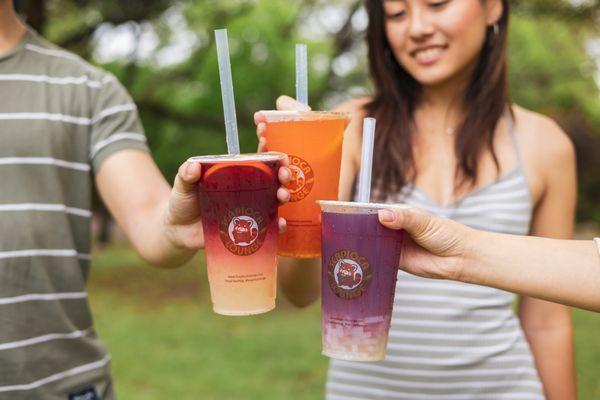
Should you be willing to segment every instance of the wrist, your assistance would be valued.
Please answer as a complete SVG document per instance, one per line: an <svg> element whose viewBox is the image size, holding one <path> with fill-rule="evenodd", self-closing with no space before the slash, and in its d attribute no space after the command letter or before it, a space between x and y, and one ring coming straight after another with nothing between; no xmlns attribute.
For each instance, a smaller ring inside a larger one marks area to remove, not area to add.
<svg viewBox="0 0 600 400"><path fill-rule="evenodd" d="M182 265L191 259L198 249L192 248L192 243L188 243L185 239L186 236L184 227L172 223L169 217L168 210L161 215L161 226L160 230L162 234L162 238L156 244L156 250L158 255L156 259L153 263L156 266L166 268L173 268Z"/></svg>
<svg viewBox="0 0 600 400"><path fill-rule="evenodd" d="M178 233L178 227L172 223L169 213L168 209L162 213L161 220L162 231L168 245L175 250L179 251L187 249L187 247L182 239Z"/></svg>
<svg viewBox="0 0 600 400"><path fill-rule="evenodd" d="M471 228L467 228L464 234L464 241L465 245L462 255L460 280L467 283L481 284L484 279L484 271L482 271L482 261L484 257L482 253L484 248L485 238L485 233Z"/></svg>

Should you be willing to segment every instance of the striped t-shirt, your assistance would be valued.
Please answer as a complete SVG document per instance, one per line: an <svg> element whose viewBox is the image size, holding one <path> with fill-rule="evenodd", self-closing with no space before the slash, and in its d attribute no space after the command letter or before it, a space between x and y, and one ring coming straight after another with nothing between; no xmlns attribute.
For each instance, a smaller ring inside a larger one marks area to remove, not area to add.
<svg viewBox="0 0 600 400"><path fill-rule="evenodd" d="M132 148L148 151L136 108L128 94L113 76L91 66L79 57L55 47L30 30L17 46L0 56L0 351L0 399L20 400L31 399L66 400L77 398L113 398L109 374L110 356L95 335L86 292L86 283L90 266L91 234L91 192L93 175L108 156L119 150Z"/></svg>

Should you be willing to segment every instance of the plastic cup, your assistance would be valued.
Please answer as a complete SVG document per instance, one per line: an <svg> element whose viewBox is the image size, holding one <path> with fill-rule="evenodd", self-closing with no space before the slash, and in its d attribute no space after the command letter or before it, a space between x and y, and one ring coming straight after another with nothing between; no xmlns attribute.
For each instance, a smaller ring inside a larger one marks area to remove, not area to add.
<svg viewBox="0 0 600 400"><path fill-rule="evenodd" d="M209 284L214 311L219 314L230 315L249 315L267 312L275 307L278 222L278 208L277 191L280 185L278 178L278 170L285 155L280 153L263 153L257 154L204 156L190 158L188 161L201 163L202 167L201 177L198 186L198 197L202 219Z"/></svg>
<svg viewBox="0 0 600 400"><path fill-rule="evenodd" d="M279 151L288 154L293 177L291 182L286 186L291 195L290 202L281 207L280 214L287 222L287 230L279 239L279 255L300 258L312 258L321 256L321 242L320 209L315 200L337 200L339 183L342 145L345 128L349 122L349 114L333 112L314 112L262 111L266 118L266 134L268 150Z"/></svg>
<svg viewBox="0 0 600 400"><path fill-rule="evenodd" d="M385 355L391 318L403 232L386 228L378 221L378 211L383 208L390 208L390 205L328 201L319 201L322 211L322 239L323 243L322 264L322 319L323 327L322 336L323 354L332 358L355 361L379 361L384 359Z"/></svg>

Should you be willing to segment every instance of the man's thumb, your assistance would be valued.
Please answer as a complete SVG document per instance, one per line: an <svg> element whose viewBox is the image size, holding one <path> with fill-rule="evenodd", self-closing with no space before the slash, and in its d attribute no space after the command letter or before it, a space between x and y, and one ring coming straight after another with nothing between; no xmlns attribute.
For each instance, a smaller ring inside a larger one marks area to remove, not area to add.
<svg viewBox="0 0 600 400"><path fill-rule="evenodd" d="M200 178L201 166L199 163L191 162L186 162L180 166L175 181L173 189L177 192L181 194L188 194L197 191L197 183Z"/></svg>

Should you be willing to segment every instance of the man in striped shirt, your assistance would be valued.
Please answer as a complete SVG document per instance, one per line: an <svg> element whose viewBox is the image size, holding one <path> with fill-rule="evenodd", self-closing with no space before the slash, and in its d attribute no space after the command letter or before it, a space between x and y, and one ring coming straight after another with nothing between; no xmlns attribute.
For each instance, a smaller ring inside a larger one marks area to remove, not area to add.
<svg viewBox="0 0 600 400"><path fill-rule="evenodd" d="M11 0L0 0L0 338L0 400L77 400L114 399L108 367L110 358L94 331L86 294L86 283L90 266L91 186L94 178L102 198L141 256L154 265L173 266L186 262L203 243L201 223L194 187L200 173L199 165L182 165L172 190L150 157L135 105L127 93L114 77L88 64L78 57L51 45L25 26L16 15ZM280 189L279 198L285 200L287 193ZM286 168L282 176L290 176Z"/></svg>

